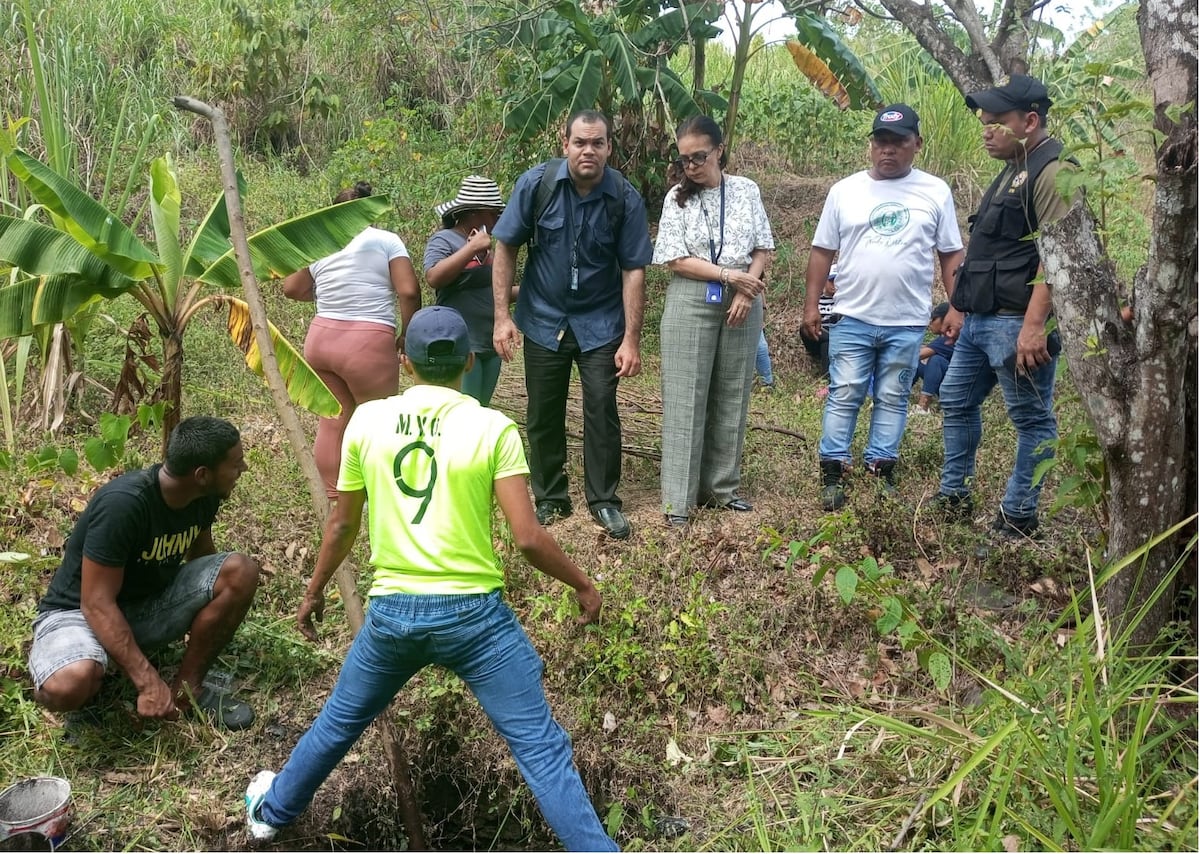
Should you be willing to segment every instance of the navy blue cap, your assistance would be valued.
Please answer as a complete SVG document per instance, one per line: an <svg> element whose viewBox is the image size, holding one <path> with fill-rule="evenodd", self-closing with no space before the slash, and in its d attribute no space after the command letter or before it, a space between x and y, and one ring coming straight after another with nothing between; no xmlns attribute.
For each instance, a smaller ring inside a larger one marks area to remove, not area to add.
<svg viewBox="0 0 1200 854"><path fill-rule="evenodd" d="M446 306L430 306L420 310L413 315L405 332L405 353L412 363L426 365L463 365L471 351L468 328L462 316L456 309Z"/></svg>

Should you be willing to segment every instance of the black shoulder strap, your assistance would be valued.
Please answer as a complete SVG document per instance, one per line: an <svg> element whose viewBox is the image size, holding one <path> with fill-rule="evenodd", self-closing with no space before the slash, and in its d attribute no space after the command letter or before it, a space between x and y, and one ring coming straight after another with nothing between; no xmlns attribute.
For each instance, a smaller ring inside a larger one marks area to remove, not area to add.
<svg viewBox="0 0 1200 854"><path fill-rule="evenodd" d="M554 158L545 162L543 173L535 194L533 223L535 227L549 205L557 184L558 173L564 158Z"/></svg>
<svg viewBox="0 0 1200 854"><path fill-rule="evenodd" d="M1037 146L1028 157L1026 165L1030 180L1033 181L1048 164L1058 159L1063 149L1063 144L1055 138L1049 138L1044 142Z"/></svg>
<svg viewBox="0 0 1200 854"><path fill-rule="evenodd" d="M623 223L625 210L625 191L627 182L622 173L617 170L605 167L615 175L618 192L617 196L606 196L605 199L611 234L619 240Z"/></svg>
<svg viewBox="0 0 1200 854"><path fill-rule="evenodd" d="M548 207L558 183L558 173L564 158L554 158L547 161L535 194L533 220L535 226ZM615 235L619 235L624 218L624 177L619 171L605 167L616 176L619 195L615 196L605 195L606 210L611 231Z"/></svg>
<svg viewBox="0 0 1200 854"><path fill-rule="evenodd" d="M1041 172L1051 163L1058 159L1063 149L1063 145L1058 139L1048 138L1034 149L1027 157L1026 166L1027 178L1025 190L1027 201L1027 207L1030 214L1032 231L1036 232L1040 226L1038 219L1036 207L1033 202L1034 188Z"/></svg>

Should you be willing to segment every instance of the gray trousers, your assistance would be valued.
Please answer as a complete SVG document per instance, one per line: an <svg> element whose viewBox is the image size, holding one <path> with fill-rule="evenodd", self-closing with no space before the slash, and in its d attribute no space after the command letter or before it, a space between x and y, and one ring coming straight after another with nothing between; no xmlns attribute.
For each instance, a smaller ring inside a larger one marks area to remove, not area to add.
<svg viewBox="0 0 1200 854"><path fill-rule="evenodd" d="M756 298L744 324L732 329L725 318L734 290L727 286L722 305L705 303L706 283L674 275L668 288L660 330L663 414L661 480L663 513L685 516L696 504L711 501L721 505L735 498L740 482L740 468L757 345L763 322L762 298Z"/></svg>

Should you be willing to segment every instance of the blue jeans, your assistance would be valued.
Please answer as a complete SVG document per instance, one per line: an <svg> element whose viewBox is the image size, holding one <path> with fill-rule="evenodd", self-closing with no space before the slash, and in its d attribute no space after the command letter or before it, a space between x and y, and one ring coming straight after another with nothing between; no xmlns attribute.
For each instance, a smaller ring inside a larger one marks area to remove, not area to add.
<svg viewBox="0 0 1200 854"><path fill-rule="evenodd" d="M464 375L462 385L462 392L477 400L483 406L488 406L497 384L501 366L501 359L493 350L486 353L475 352L475 360L472 369Z"/></svg>
<svg viewBox="0 0 1200 854"><path fill-rule="evenodd" d="M332 693L311 728L303 735L264 799L260 815L269 824L279 828L289 823L306 807L321 784L370 723L413 675L429 663L443 666L459 676L478 699L497 731L504 737L547 822L568 850L617 851L617 846L605 832L575 768L570 739L552 717L542 689L542 662L511 610L498 592L457 596L396 594L372 598L364 624L355 638Z"/></svg>
<svg viewBox="0 0 1200 854"><path fill-rule="evenodd" d="M820 459L851 462L851 445L860 409L869 392L874 401L864 459L867 464L896 460L906 424L909 398L925 326L882 326L865 323L846 315L829 329L830 385L824 409L819 454Z"/></svg>
<svg viewBox="0 0 1200 854"><path fill-rule="evenodd" d="M951 361L936 353L929 357L926 363L917 365L917 377L922 380L921 392L932 397L939 397L941 384Z"/></svg>
<svg viewBox="0 0 1200 854"><path fill-rule="evenodd" d="M1041 486L1032 484L1034 471L1039 462L1052 456L1054 450L1042 444L1057 438L1057 426L1053 408L1053 394L1057 357L1028 375L1019 375L1004 362L1015 357L1017 340L1024 318L1018 315L969 315L965 317L952 360L940 387L945 452L940 492L951 497L968 495L967 480L975 475L976 456L982 433L981 405L995 385L1000 384L1009 416L1017 432L1016 459L1000 506L1007 516L1026 518L1036 515Z"/></svg>
<svg viewBox="0 0 1200 854"><path fill-rule="evenodd" d="M774 380L771 359L769 352L765 331L760 332L755 361L755 374L761 379L763 384L769 386L774 384Z"/></svg>

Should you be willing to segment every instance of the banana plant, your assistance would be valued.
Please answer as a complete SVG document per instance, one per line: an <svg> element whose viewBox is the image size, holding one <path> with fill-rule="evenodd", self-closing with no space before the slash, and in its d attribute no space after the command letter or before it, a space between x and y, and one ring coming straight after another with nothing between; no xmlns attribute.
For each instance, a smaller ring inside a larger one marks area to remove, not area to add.
<svg viewBox="0 0 1200 854"><path fill-rule="evenodd" d="M813 85L841 109L875 109L883 105L879 89L861 61L822 15L796 3L784 4L793 18L797 31L797 38L785 43L797 67Z"/></svg>
<svg viewBox="0 0 1200 854"><path fill-rule="evenodd" d="M564 115L579 109L599 109L614 117L632 107L639 113L647 102L655 104L672 124L701 111L692 91L667 64L671 55L691 38L715 38L720 32L712 23L721 15L721 2L665 3L630 0L601 4L586 4L578 0L559 0L533 16L518 17L498 24L477 36L477 44L490 50L509 49L532 55L541 71L513 88L504 121L507 130L526 140L549 128ZM721 109L725 100L711 92L701 95Z"/></svg>
<svg viewBox="0 0 1200 854"><path fill-rule="evenodd" d="M148 247L114 213L46 165L10 143L0 142L0 152L8 169L43 209L49 224L26 218L0 216L0 261L16 272L0 291L0 339L16 338L65 320L99 302L128 295L139 302L155 324L163 343L163 372L156 398L169 404L163 427L163 443L180 417L185 334L191 320L206 306L224 311L229 334L245 355L247 365L261 375L258 350L249 331L246 304L228 291L240 288L237 265L229 239L229 221L223 195L219 195L185 248L180 235L181 193L169 154L153 161L149 171L149 201L155 248ZM260 280L284 276L340 249L389 207L386 197L374 196L319 209L262 230L249 238L254 272ZM341 411L337 400L301 356L273 325L270 331L292 402L322 416L332 416Z"/></svg>

